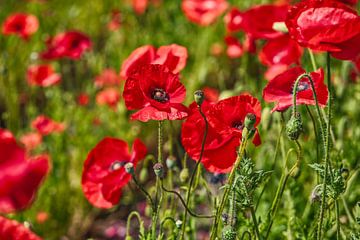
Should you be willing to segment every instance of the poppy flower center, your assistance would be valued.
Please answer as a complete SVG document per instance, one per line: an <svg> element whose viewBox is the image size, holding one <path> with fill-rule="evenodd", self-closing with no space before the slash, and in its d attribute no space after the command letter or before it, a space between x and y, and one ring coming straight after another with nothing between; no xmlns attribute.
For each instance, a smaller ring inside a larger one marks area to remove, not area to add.
<svg viewBox="0 0 360 240"><path fill-rule="evenodd" d="M80 43L80 41L76 39L72 41L71 44L71 48L74 49L78 48L78 47Z"/></svg>
<svg viewBox="0 0 360 240"><path fill-rule="evenodd" d="M299 82L296 90L297 92L301 92L309 89L310 88L309 83L305 82ZM291 90L291 95L293 92L293 87Z"/></svg>
<svg viewBox="0 0 360 240"><path fill-rule="evenodd" d="M235 128L239 130L243 130L244 126L243 122L239 121L236 121L232 123L231 127L234 128Z"/></svg>
<svg viewBox="0 0 360 240"><path fill-rule="evenodd" d="M14 28L16 32L18 32L22 31L23 27L24 26L20 23L16 23L15 25L14 23Z"/></svg>
<svg viewBox="0 0 360 240"><path fill-rule="evenodd" d="M153 99L161 103L165 103L169 101L169 95L165 92L166 91L160 88L156 88L152 91L151 95L152 99Z"/></svg>
<svg viewBox="0 0 360 240"><path fill-rule="evenodd" d="M110 171L115 171L119 169L125 165L127 163L124 161L119 161L117 160L113 162L110 167Z"/></svg>

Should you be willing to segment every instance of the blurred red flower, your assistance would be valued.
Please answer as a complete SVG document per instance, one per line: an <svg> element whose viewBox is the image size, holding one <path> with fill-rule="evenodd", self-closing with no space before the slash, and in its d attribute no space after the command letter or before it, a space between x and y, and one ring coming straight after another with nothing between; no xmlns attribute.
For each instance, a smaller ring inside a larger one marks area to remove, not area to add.
<svg viewBox="0 0 360 240"><path fill-rule="evenodd" d="M282 64L277 64L269 67L266 71L264 75L264 78L269 81L271 80L280 74L284 72L288 69L288 65Z"/></svg>
<svg viewBox="0 0 360 240"><path fill-rule="evenodd" d="M99 105L107 105L112 108L115 109L117 105L120 100L120 96L119 89L110 87L99 92L96 96L96 103Z"/></svg>
<svg viewBox="0 0 360 240"><path fill-rule="evenodd" d="M186 91L185 87L179 80L178 74L174 74L167 69L164 65L150 64L144 66L137 71L133 72L126 81L123 94L126 106L130 110L135 110L139 109L139 111L131 115L131 119L136 119L145 122L152 120L177 120L185 118L187 115L187 108L181 103L185 100Z"/></svg>
<svg viewBox="0 0 360 240"><path fill-rule="evenodd" d="M144 13L145 12L148 5L148 0L131 0L132 2L132 6L135 12L135 13L139 14L139 15Z"/></svg>
<svg viewBox="0 0 360 240"><path fill-rule="evenodd" d="M147 150L145 145L138 139L135 140L132 149L132 153L129 152L128 145L125 141L114 138L106 137L101 141L90 151L84 164L82 179L82 188L85 195L89 202L95 206L101 208L110 208L118 204L121 196L121 189L128 183L131 178L130 174L125 172L124 165L129 162L133 163L135 168L138 162L145 157Z"/></svg>
<svg viewBox="0 0 360 240"><path fill-rule="evenodd" d="M192 22L198 24L202 26L206 26L211 24L215 22L218 17L225 12L229 5L226 0L183 0L182 3L182 9L186 17Z"/></svg>
<svg viewBox="0 0 360 240"><path fill-rule="evenodd" d="M209 123L208 135L206 139L202 162L207 170L211 172L225 173L230 171L236 159L237 153L237 148L240 144L245 117L248 113L252 113L256 115L256 120L255 127L259 124L261 116L261 106L259 101L255 98L247 94L241 95L221 100L217 103L210 103L206 101L202 104L202 110L206 116ZM200 114L195 103L190 105L190 115L183 124L182 129L182 143L189 156L196 161L200 158L201 145L205 129L204 119ZM261 143L257 130L253 142L256 146Z"/></svg>
<svg viewBox="0 0 360 240"><path fill-rule="evenodd" d="M14 220L11 220L4 217L0 216L0 239L7 240L40 240L42 239L35 234L29 229L22 224Z"/></svg>
<svg viewBox="0 0 360 240"><path fill-rule="evenodd" d="M65 124L58 122L55 121L51 119L44 115L40 115L35 119L33 120L31 124L32 128L36 130L42 135L49 135L49 134L57 132L58 133L63 132L65 129Z"/></svg>
<svg viewBox="0 0 360 240"><path fill-rule="evenodd" d="M348 60L355 59L360 53L360 18L355 10L348 6L340 2L331 0L327 1L322 1L306 0L294 5L290 10L286 22L290 35L301 45L317 51L329 51L333 57L344 60Z"/></svg>
<svg viewBox="0 0 360 240"><path fill-rule="evenodd" d="M77 103L81 106L85 106L89 104L90 99L88 94L83 92L81 93L77 96Z"/></svg>
<svg viewBox="0 0 360 240"><path fill-rule="evenodd" d="M42 58L45 59L51 60L63 58L69 58L75 60L80 59L84 52L90 50L92 45L91 41L88 36L80 32L76 31L71 31L67 32L61 33L52 38L47 41L47 50L41 54Z"/></svg>
<svg viewBox="0 0 360 240"><path fill-rule="evenodd" d="M264 45L259 54L259 58L261 63L267 66L270 66L280 64L290 65L294 63L299 65L300 59L303 53L303 49L299 46L297 42L290 38L289 34L286 34L274 39L268 40L268 42Z"/></svg>
<svg viewBox="0 0 360 240"><path fill-rule="evenodd" d="M243 55L244 51L242 44L240 43L238 39L232 36L226 36L225 38L225 42L227 46L227 48L226 52L228 57L233 59L235 58L239 58Z"/></svg>
<svg viewBox="0 0 360 240"><path fill-rule="evenodd" d="M41 224L45 223L48 219L49 218L49 214L48 213L44 211L41 211L37 213L36 216L36 222L40 224Z"/></svg>
<svg viewBox="0 0 360 240"><path fill-rule="evenodd" d="M99 75L95 77L95 86L100 88L106 86L116 86L120 85L121 81L121 79L117 72L113 69L109 68L105 69L99 74Z"/></svg>
<svg viewBox="0 0 360 240"><path fill-rule="evenodd" d="M25 147L26 150L29 151L30 151L36 148L42 143L42 135L36 132L31 132L33 133L28 133L21 136L20 141Z"/></svg>
<svg viewBox="0 0 360 240"><path fill-rule="evenodd" d="M33 65L27 68L27 80L29 85L34 86L38 86L47 87L58 84L61 80L61 76L59 74L55 73L51 65L45 64L41 64L43 65Z"/></svg>
<svg viewBox="0 0 360 240"><path fill-rule="evenodd" d="M49 170L49 157L46 155L42 155L34 157L28 158L26 156L25 150L18 145L11 132L4 129L0 129L0 153L1 151L0 160L0 213L9 213L25 209L32 203L35 197L37 190L47 174Z"/></svg>
<svg viewBox="0 0 360 240"><path fill-rule="evenodd" d="M37 31L39 27L39 23L37 17L33 15L24 13L15 13L7 17L2 26L2 33L5 35L17 35L25 40L26 40L33 34Z"/></svg>
<svg viewBox="0 0 360 240"><path fill-rule="evenodd" d="M273 28L273 24L276 22L283 22L285 21L289 6L287 5L272 5L261 5L255 6L243 12L235 8L234 8L226 15L225 19L226 27L229 32L243 31L248 34L255 39L262 38L269 39L278 37L282 35L283 33L275 31Z"/></svg>
<svg viewBox="0 0 360 240"><path fill-rule="evenodd" d="M263 97L266 102L276 102L276 104L272 111L284 111L293 105L293 87L296 80L299 76L306 72L300 67L295 67L290 69L289 69L268 82L267 86L263 89ZM328 97L328 93L327 88L323 81L324 81L324 73L322 69L318 69L317 71L309 73L313 79L318 101L320 106L325 106L327 102ZM305 76L299 83L297 91L297 105L303 104L308 105L315 105L313 94L310 82Z"/></svg>
<svg viewBox="0 0 360 240"><path fill-rule="evenodd" d="M113 31L115 31L119 29L121 25L121 12L119 10L115 9L111 12L111 18L107 25L108 30Z"/></svg>
<svg viewBox="0 0 360 240"><path fill-rule="evenodd" d="M185 47L175 44L165 46L161 46L157 51L155 47L150 45L146 45L138 48L133 51L127 59L125 59L122 65L120 75L123 79L127 78L131 72L147 64L161 64L166 65L167 68L174 73L177 73L182 70L185 66L188 55L187 50Z"/></svg>
<svg viewBox="0 0 360 240"><path fill-rule="evenodd" d="M217 102L219 99L219 91L217 89L209 87L205 87L201 90L203 90L204 94L206 100L210 102Z"/></svg>

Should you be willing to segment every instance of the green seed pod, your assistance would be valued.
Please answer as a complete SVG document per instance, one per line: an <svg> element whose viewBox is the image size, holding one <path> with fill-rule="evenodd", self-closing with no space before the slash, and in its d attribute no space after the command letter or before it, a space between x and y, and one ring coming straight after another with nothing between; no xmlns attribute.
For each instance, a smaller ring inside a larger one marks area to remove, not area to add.
<svg viewBox="0 0 360 240"><path fill-rule="evenodd" d="M303 130L303 126L300 113L296 112L291 116L291 117L287 124L286 125L286 132L288 137L292 140L297 140L302 132Z"/></svg>
<svg viewBox="0 0 360 240"><path fill-rule="evenodd" d="M144 168L142 168L140 172L139 177L140 182L142 182L142 183L146 181L147 181L148 177L148 169Z"/></svg>
<svg viewBox="0 0 360 240"><path fill-rule="evenodd" d="M180 181L184 183L185 182L186 182L189 176L189 169L187 168L185 168L181 170L180 175Z"/></svg>
<svg viewBox="0 0 360 240"><path fill-rule="evenodd" d="M151 217L151 213L152 211L151 206L147 205L146 204L145 211L145 216L149 217L150 215Z"/></svg>
<svg viewBox="0 0 360 240"><path fill-rule="evenodd" d="M254 125L256 121L256 115L252 113L248 113L245 118L244 125L248 130L250 130L254 128Z"/></svg>
<svg viewBox="0 0 360 240"><path fill-rule="evenodd" d="M174 156L170 155L166 160L166 165L168 169L173 169L176 165L176 158Z"/></svg>
<svg viewBox="0 0 360 240"><path fill-rule="evenodd" d="M194 92L194 99L197 104L198 105L200 106L203 102L205 98L204 92L202 90L198 90Z"/></svg>
<svg viewBox="0 0 360 240"><path fill-rule="evenodd" d="M125 171L130 174L134 174L134 167L133 163L129 162L127 163L126 163L124 167L125 167Z"/></svg>
<svg viewBox="0 0 360 240"><path fill-rule="evenodd" d="M153 167L153 168L155 175L161 179L164 178L164 169L162 164L160 163L156 163Z"/></svg>
<svg viewBox="0 0 360 240"><path fill-rule="evenodd" d="M237 236L236 231L229 225L225 227L224 227L222 231L222 239L225 240L235 240Z"/></svg>

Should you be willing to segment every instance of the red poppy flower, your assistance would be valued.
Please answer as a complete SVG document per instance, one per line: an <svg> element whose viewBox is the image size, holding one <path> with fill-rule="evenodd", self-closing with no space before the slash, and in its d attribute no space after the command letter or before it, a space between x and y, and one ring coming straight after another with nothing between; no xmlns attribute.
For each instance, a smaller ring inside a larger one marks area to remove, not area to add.
<svg viewBox="0 0 360 240"><path fill-rule="evenodd" d="M108 68L109 69L104 69L95 79L95 86L97 87L112 86L116 86L120 85L121 81L121 79L120 77L114 69Z"/></svg>
<svg viewBox="0 0 360 240"><path fill-rule="evenodd" d="M243 46L242 45L237 38L231 36L227 36L226 38L225 36L225 41L227 46L227 50L226 51L228 57L234 59L234 58L238 58L242 56L244 52Z"/></svg>
<svg viewBox="0 0 360 240"><path fill-rule="evenodd" d="M17 145L16 141L11 132L0 128L0 152L2 153L0 157L0 213L9 213L25 209L33 202L36 192L49 170L49 158L47 155L43 155L27 159L24 149Z"/></svg>
<svg viewBox="0 0 360 240"><path fill-rule="evenodd" d="M113 88L108 88L103 90L96 95L96 103L99 105L107 105L112 108L115 109L117 105L120 100L120 96L119 89Z"/></svg>
<svg viewBox="0 0 360 240"><path fill-rule="evenodd" d="M33 129L37 130L41 135L49 135L49 134L57 132L58 133L63 132L65 128L65 126L63 123L57 122L49 118L44 115L41 115L36 118L36 119L32 121L31 125Z"/></svg>
<svg viewBox="0 0 360 240"><path fill-rule="evenodd" d="M30 66L27 70L27 80L29 85L46 87L58 84L61 80L61 78L59 74L55 73L51 65L45 64L41 65L34 65Z"/></svg>
<svg viewBox="0 0 360 240"><path fill-rule="evenodd" d="M34 132L32 133L28 133L21 136L20 141L25 147L26 150L29 151L30 151L36 148L42 143L42 135L38 133Z"/></svg>
<svg viewBox="0 0 360 240"><path fill-rule="evenodd" d="M264 78L269 81L271 80L280 74L284 72L288 69L288 65L282 64L277 64L269 67L266 71L264 75Z"/></svg>
<svg viewBox="0 0 360 240"><path fill-rule="evenodd" d="M218 101L219 99L219 91L217 89L209 87L205 87L201 90L203 90L204 94L206 100L210 102L214 102L213 103Z"/></svg>
<svg viewBox="0 0 360 240"><path fill-rule="evenodd" d="M81 58L82 54L86 51L90 50L92 45L91 41L88 36L80 32L74 31L67 32L61 33L52 38L48 40L47 45L47 50L41 54L42 58L50 60L62 58L69 58L75 60Z"/></svg>
<svg viewBox="0 0 360 240"><path fill-rule="evenodd" d="M145 65L150 64L162 64L167 66L172 73L177 73L182 70L185 66L188 55L186 48L176 44L170 44L172 45L162 46L156 51L156 48L150 45L146 45L138 48L134 50L131 54L123 63L121 69L120 75L124 80L128 77L131 72Z"/></svg>
<svg viewBox="0 0 360 240"><path fill-rule="evenodd" d="M121 14L119 10L113 10L111 13L111 18L108 24L107 23L107 28L111 31L115 31L119 29L121 25Z"/></svg>
<svg viewBox="0 0 360 240"><path fill-rule="evenodd" d="M334 57L341 59L354 59L360 52L359 41L360 43L360 18L355 10L345 4L335 1L319 1L307 0L294 5L290 10L286 22L290 35L301 45L317 51L330 51Z"/></svg>
<svg viewBox="0 0 360 240"><path fill-rule="evenodd" d="M0 239L7 240L41 240L41 238L39 237L22 224L14 220L11 220L4 217L0 216Z"/></svg>
<svg viewBox="0 0 360 240"><path fill-rule="evenodd" d="M89 104L90 98L88 94L83 92L84 93L80 93L77 97L77 103L81 106L85 106Z"/></svg>
<svg viewBox="0 0 360 240"><path fill-rule="evenodd" d="M135 13L139 14L139 15L144 13L146 11L148 4L148 0L132 0L132 6L135 12Z"/></svg>
<svg viewBox="0 0 360 240"><path fill-rule="evenodd" d="M17 35L25 40L26 40L33 34L38 30L39 24L38 20L36 16L30 14L20 13L16 13L7 17L2 27L2 31L4 35Z"/></svg>
<svg viewBox="0 0 360 240"><path fill-rule="evenodd" d="M358 0L339 0L339 1L349 5L354 6L358 3Z"/></svg>
<svg viewBox="0 0 360 240"><path fill-rule="evenodd" d="M294 67L277 76L269 82L263 91L263 97L266 102L276 102L276 106L271 111L284 111L288 108L293 105L293 87L296 80L299 76L306 72L300 67ZM326 85L324 83L324 74L322 69L318 69L317 71L309 73L313 79L318 101L320 106L325 106L327 102L328 97L328 93ZM315 105L313 94L310 82L307 78L303 78L299 83L297 91L297 105L303 104L308 105Z"/></svg>
<svg viewBox="0 0 360 240"><path fill-rule="evenodd" d="M225 12L228 7L228 4L226 0L183 0L182 3L182 9L187 18L192 22L198 24L202 26L206 26L211 24L215 22L217 18Z"/></svg>
<svg viewBox="0 0 360 240"><path fill-rule="evenodd" d="M124 165L129 162L133 163L135 168L138 161L144 158L147 152L146 147L139 139L135 139L132 149L132 153L129 152L128 145L125 141L119 139L107 137L101 141L90 151L84 164L82 179L82 188L85 195L89 202L95 206L101 208L110 208L118 204L121 196L121 189L128 183L131 178L130 174L125 172Z"/></svg>
<svg viewBox="0 0 360 240"><path fill-rule="evenodd" d="M150 64L144 66L140 69L132 74L126 81L123 94L126 106L130 110L135 110L139 109L139 111L131 115L131 119L136 119L145 122L152 120L177 120L185 118L187 115L187 108L181 103L185 100L186 90L184 84L180 83L178 74L174 74L168 70L168 68L163 65Z"/></svg>
<svg viewBox="0 0 360 240"><path fill-rule="evenodd" d="M273 24L276 22L281 22L285 21L288 9L288 5L259 5L251 8L244 12L234 8L229 12L225 19L226 27L229 32L234 32L242 30L256 39L261 38L269 39L278 37L282 35L283 33L275 31L273 28Z"/></svg>
<svg viewBox="0 0 360 240"><path fill-rule="evenodd" d="M298 65L303 52L302 48L297 44L297 42L290 38L291 37L287 34L274 39L269 40L264 46L260 52L259 55L260 62L265 65L270 66L280 64L290 65L294 63Z"/></svg>
<svg viewBox="0 0 360 240"><path fill-rule="evenodd" d="M210 103L206 101L202 104L202 109L207 118L209 125L208 134L206 139L202 162L207 170L211 172L215 172L224 173L230 171L236 159L237 153L237 148L240 144L245 117L248 113L252 113L256 115L256 120L255 127L259 124L261 116L261 106L259 101L250 95L244 94L243 95L232 97L222 100L217 103ZM189 156L196 161L199 159L200 151L205 128L205 123L194 102L190 107L191 114L183 124L182 129L182 143ZM253 143L258 146L261 142L257 131Z"/></svg>

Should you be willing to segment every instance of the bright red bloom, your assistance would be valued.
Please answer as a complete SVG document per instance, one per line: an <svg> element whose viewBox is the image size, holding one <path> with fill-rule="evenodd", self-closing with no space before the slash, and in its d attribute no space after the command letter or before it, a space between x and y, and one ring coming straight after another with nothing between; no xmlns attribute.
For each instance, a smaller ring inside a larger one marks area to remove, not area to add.
<svg viewBox="0 0 360 240"><path fill-rule="evenodd" d="M90 50L92 45L91 41L88 36L80 32L74 31L67 32L61 33L52 38L48 40L47 45L47 50L41 54L42 58L50 60L58 59L63 58L69 58L75 60L80 59L84 52Z"/></svg>
<svg viewBox="0 0 360 240"><path fill-rule="evenodd" d="M290 10L286 22L290 35L301 45L317 51L326 51L331 52L332 56L339 59L354 59L360 54L360 18L355 10L348 6L340 2L331 0L325 1L306 0L294 5Z"/></svg>
<svg viewBox="0 0 360 240"><path fill-rule="evenodd" d="M116 106L120 100L120 96L119 89L113 88L108 88L99 92L96 96L96 103L99 105L107 105L115 110Z"/></svg>
<svg viewBox="0 0 360 240"><path fill-rule="evenodd" d="M207 170L211 172L215 172L224 173L230 171L237 157L237 148L240 144L245 117L248 113L252 113L256 115L256 120L255 127L259 124L261 116L261 106L259 101L250 95L245 94L233 97L222 100L217 103L210 103L206 101L202 104L202 110L206 116L209 123L208 135L206 139L202 162ZM196 161L200 158L201 145L205 129L205 125L204 120L200 114L195 103L190 106L191 114L183 124L182 129L182 143L189 156ZM257 131L253 142L256 146L260 144L260 139Z"/></svg>
<svg viewBox="0 0 360 240"><path fill-rule="evenodd" d="M95 86L97 87L112 86L116 86L120 85L121 81L121 79L117 72L113 69L109 68L108 69L104 69L99 75L95 77Z"/></svg>
<svg viewBox="0 0 360 240"><path fill-rule="evenodd" d="M34 65L30 66L27 70L27 80L29 85L34 86L39 86L46 87L58 84L61 80L61 76L59 74L55 73L51 65L45 64L41 64L43 65Z"/></svg>
<svg viewBox="0 0 360 240"><path fill-rule="evenodd" d="M273 24L276 22L281 22L285 21L288 9L288 5L259 5L251 8L244 12L234 8L229 12L225 19L226 27L229 32L244 31L251 36L256 39L261 38L269 39L278 37L282 35L283 33L275 31L273 28Z"/></svg>
<svg viewBox="0 0 360 240"><path fill-rule="evenodd" d="M80 93L77 98L77 103L81 106L85 106L89 104L90 98L88 94L83 92L84 93Z"/></svg>
<svg viewBox="0 0 360 240"><path fill-rule="evenodd" d="M280 74L284 72L288 69L288 65L282 64L275 64L277 65L273 65L268 68L264 75L264 78L269 81L271 80Z"/></svg>
<svg viewBox="0 0 360 240"><path fill-rule="evenodd" d="M148 0L132 0L132 6L135 12L140 15L141 14L142 14L146 11L148 4Z"/></svg>
<svg viewBox="0 0 360 240"><path fill-rule="evenodd" d="M187 115L187 108L181 103L185 100L186 91L185 87L179 80L178 74L174 74L168 70L168 68L163 65L150 64L144 66L137 71L133 72L126 81L123 94L126 106L130 110L135 110L139 109L139 111L131 115L131 119L136 119L145 122L152 120L177 120L185 118Z"/></svg>
<svg viewBox="0 0 360 240"><path fill-rule="evenodd" d="M17 35L25 40L26 40L33 34L38 30L39 24L37 17L33 15L22 13L16 13L7 17L2 27L2 33L5 35L13 35L11 34Z"/></svg>
<svg viewBox="0 0 360 240"><path fill-rule="evenodd" d="M33 133L28 133L21 136L20 141L25 147L26 150L29 151L30 151L36 148L42 143L42 135L36 132L31 132Z"/></svg>
<svg viewBox="0 0 360 240"><path fill-rule="evenodd" d="M183 0L182 3L182 9L187 18L192 22L198 24L202 26L206 26L211 24L215 22L217 18L225 12L229 5L226 0Z"/></svg>
<svg viewBox="0 0 360 240"><path fill-rule="evenodd" d="M265 65L270 66L279 64L290 65L294 63L299 64L303 51L301 47L297 44L298 43L289 37L288 33L277 38L269 40L264 46L260 52L259 55L260 62Z"/></svg>
<svg viewBox="0 0 360 240"><path fill-rule="evenodd" d="M36 118L36 119L32 121L31 125L33 129L37 130L41 135L49 135L49 134L57 132L58 133L63 132L65 128L65 126L63 123L57 122L51 119L44 115L41 115Z"/></svg>
<svg viewBox="0 0 360 240"><path fill-rule="evenodd" d="M120 75L124 80L129 76L131 72L145 65L150 64L161 64L166 65L171 72L176 73L182 70L185 66L188 55L187 50L185 47L175 44L165 46L161 46L157 51L155 47L150 45L146 45L135 49L127 59L125 59L122 65Z"/></svg>
<svg viewBox="0 0 360 240"><path fill-rule="evenodd" d="M133 163L135 168L138 162L146 156L146 146L138 139L135 140L132 148L132 153L129 152L128 145L125 141L119 139L107 137L100 142L90 151L84 164L82 179L82 188L85 195L89 202L95 206L101 208L110 208L119 203L121 195L121 189L131 180L131 175L127 173L124 168L124 165L129 162Z"/></svg>
<svg viewBox="0 0 360 240"><path fill-rule="evenodd" d="M227 46L227 50L226 51L228 57L234 59L234 58L238 58L242 56L244 52L243 46L242 45L237 38L231 36L227 36L226 38L225 36L225 41Z"/></svg>
<svg viewBox="0 0 360 240"><path fill-rule="evenodd" d="M113 10L111 13L111 18L108 24L107 23L107 28L111 31L115 31L119 29L121 25L121 14L119 10Z"/></svg>
<svg viewBox="0 0 360 240"><path fill-rule="evenodd" d="M204 94L206 100L210 102L214 102L213 103L218 101L219 99L219 91L217 89L209 87L205 87L201 90L203 90Z"/></svg>
<svg viewBox="0 0 360 240"><path fill-rule="evenodd" d="M263 91L263 97L266 102L276 102L276 106L271 111L284 111L288 108L293 105L293 87L296 80L299 76L306 72L300 67L294 67L277 76L269 82ZM320 106L325 106L327 102L328 97L328 93L326 85L324 83L324 74L322 69L318 69L317 71L309 73L313 79L318 101ZM315 105L313 94L310 82L305 76L299 83L297 91L297 105L303 104L308 105Z"/></svg>
<svg viewBox="0 0 360 240"><path fill-rule="evenodd" d="M28 159L27 160L25 150L18 145L11 132L0 128L0 153L1 151L0 160L0 213L9 213L25 209L33 202L36 192L49 170L49 158L46 154Z"/></svg>
<svg viewBox="0 0 360 240"><path fill-rule="evenodd" d="M11 220L4 217L0 216L0 239L7 240L41 240L41 238L39 237L26 227L22 224L14 220Z"/></svg>

